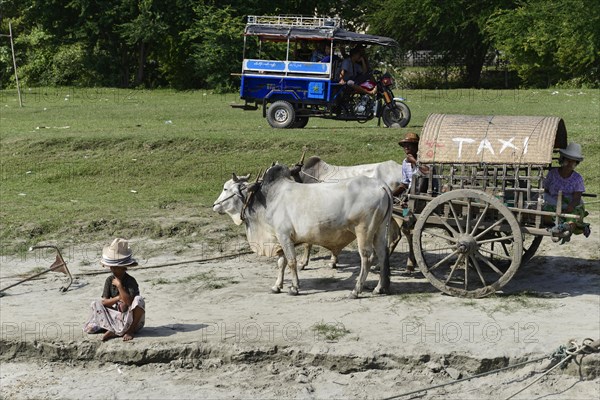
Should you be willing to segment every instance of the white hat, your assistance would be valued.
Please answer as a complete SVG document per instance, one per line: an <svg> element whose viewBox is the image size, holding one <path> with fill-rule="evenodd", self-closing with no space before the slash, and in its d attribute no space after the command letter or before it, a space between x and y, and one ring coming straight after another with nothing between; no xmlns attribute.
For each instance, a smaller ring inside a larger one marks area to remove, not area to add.
<svg viewBox="0 0 600 400"><path fill-rule="evenodd" d="M583 157L580 144L571 141L565 149L559 149L559 153L563 156L569 159L571 159L579 162L583 161L584 157Z"/></svg>
<svg viewBox="0 0 600 400"><path fill-rule="evenodd" d="M103 248L101 263L103 266L112 267L112 266L121 267L133 266L137 265L137 261L132 256L132 252L126 239L116 238L110 245Z"/></svg>

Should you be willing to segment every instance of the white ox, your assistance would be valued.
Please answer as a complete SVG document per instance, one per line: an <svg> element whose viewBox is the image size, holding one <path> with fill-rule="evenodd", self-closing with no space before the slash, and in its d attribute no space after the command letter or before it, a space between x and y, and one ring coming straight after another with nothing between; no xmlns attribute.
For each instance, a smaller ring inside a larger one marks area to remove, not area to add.
<svg viewBox="0 0 600 400"><path fill-rule="evenodd" d="M311 157L303 164L304 154L300 161L292 171L292 175L297 182L308 183L320 183L335 182L357 176L364 176L379 179L387 184L393 192L400 184L403 178L402 165L392 160L379 163L366 164L351 166L339 166L328 164L319 157L315 156ZM400 232L401 220L394 219L393 233L390 237L389 250L393 252L401 238ZM409 256L407 262L407 267L409 271L413 271L415 262L412 246L412 236L410 230L402 229L407 239L409 246ZM300 271L308 264L311 247L310 243L305 245L305 253L299 264ZM337 254L332 254L331 259L331 266L335 269L337 261Z"/></svg>
<svg viewBox="0 0 600 400"><path fill-rule="evenodd" d="M385 182L390 188L393 191L398 188L402 180L402 166L393 160L389 160L384 162L351 166L340 166L330 165L317 156L312 156L303 164L298 165L302 168L298 171L297 169L292 171L295 179L299 180L303 183L329 183L358 176L364 176L379 179Z"/></svg>
<svg viewBox="0 0 600 400"><path fill-rule="evenodd" d="M387 248L387 236L392 218L393 199L389 187L382 181L361 176L335 183L312 185L299 184L291 179L289 169L282 165L275 165L266 171L262 182L248 184L248 177L235 177L224 184L223 191L214 204L213 210L222 214L227 213L237 225L245 224L247 239L253 251L260 255L277 256L278 276L272 291L279 293L283 287L284 271L287 263L291 271L292 281L289 294L297 294L299 289L295 244L310 243L320 245L337 254L356 238L361 262L360 274L351 296L356 297L362 292L374 254L383 262L380 271L379 283L373 292L377 294L389 292L389 254Z"/></svg>

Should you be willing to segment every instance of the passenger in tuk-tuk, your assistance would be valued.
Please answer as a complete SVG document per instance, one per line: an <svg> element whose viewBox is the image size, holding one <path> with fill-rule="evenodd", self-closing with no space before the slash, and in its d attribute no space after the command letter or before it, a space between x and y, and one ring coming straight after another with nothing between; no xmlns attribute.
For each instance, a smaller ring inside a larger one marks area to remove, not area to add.
<svg viewBox="0 0 600 400"><path fill-rule="evenodd" d="M331 54L331 45L328 41L325 45L324 51L325 55L320 61L320 62L327 63L331 62L342 61L342 60L337 54L333 53L333 57Z"/></svg>
<svg viewBox="0 0 600 400"><path fill-rule="evenodd" d="M299 47L295 49L293 54L294 60L299 61L310 61L312 55L312 51L308 46L308 44L306 40L301 40L300 43L300 47Z"/></svg>
<svg viewBox="0 0 600 400"><path fill-rule="evenodd" d="M369 78L366 58L364 55L364 49L356 47L350 51L350 55L344 59L342 63L339 84L346 84L354 90L355 92L363 94L374 95L377 90L376 86L371 90L367 90L359 85L364 82Z"/></svg>
<svg viewBox="0 0 600 400"><path fill-rule="evenodd" d="M313 62L321 62L324 57L329 54L326 50L326 47L325 42L317 42L313 51L311 55L310 61Z"/></svg>
<svg viewBox="0 0 600 400"><path fill-rule="evenodd" d="M567 231L577 234L584 234L587 238L591 233L589 224L583 222L583 218L590 214L585 210L582 195L585 190L583 177L575 171L576 166L584 159L581 149L581 145L572 141L565 149L560 149L559 167L550 169L544 181L544 205L543 210L556 212L558 192L562 190L562 213L578 215L581 219L579 221L574 218L564 218L562 222L549 229L553 233L559 233ZM561 243L562 244L569 241L569 237L565 237Z"/></svg>

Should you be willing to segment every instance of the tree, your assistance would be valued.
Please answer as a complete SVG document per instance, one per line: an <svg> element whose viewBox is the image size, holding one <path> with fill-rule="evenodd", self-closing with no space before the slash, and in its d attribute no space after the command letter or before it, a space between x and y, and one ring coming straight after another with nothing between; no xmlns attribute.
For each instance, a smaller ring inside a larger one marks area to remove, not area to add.
<svg viewBox="0 0 600 400"><path fill-rule="evenodd" d="M500 11L493 16L487 29L497 48L504 52L506 57L510 62L510 68L516 71L526 84L537 86L548 86L563 81L573 80L577 85L586 84L596 87L600 86L600 10L597 0L563 0L559 1L537 0L522 1L517 9Z"/></svg>
<svg viewBox="0 0 600 400"><path fill-rule="evenodd" d="M227 91L237 85L237 81L232 78L231 73L239 72L241 68L243 43L243 34L247 15L276 15L283 14L306 15L320 15L324 16L348 14L356 17L350 22L359 26L365 13L358 11L366 8L360 5L365 1L355 0L340 2L341 6L332 6L331 2L322 0L283 0L275 3L258 0L223 0L217 1L205 0L195 5L194 10L195 17L193 22L187 29L182 32L183 47L190 49L189 56L193 63L194 69L192 76L200 80L202 85Z"/></svg>
<svg viewBox="0 0 600 400"><path fill-rule="evenodd" d="M122 23L118 28L121 35L128 44L137 48L137 71L134 83L136 86L142 84L144 80L145 69L150 46L162 41L168 28L163 19L162 12L156 7L153 0L139 0L137 6L137 15L130 21Z"/></svg>
<svg viewBox="0 0 600 400"><path fill-rule="evenodd" d="M242 34L245 24L242 17L233 15L229 7L222 9L204 5L200 5L195 8L197 19L189 29L183 32L183 39L191 48L190 55L194 62L195 72L203 78L205 84L223 90L231 89L232 83L230 73L240 71L241 51L243 44Z"/></svg>
<svg viewBox="0 0 600 400"><path fill-rule="evenodd" d="M421 49L432 50L443 55L443 61L448 64L453 63L460 63L464 65L466 72L465 81L468 86L477 87L485 59L490 47L490 41L485 31L485 27L489 17L499 10L513 8L513 0L494 0L482 1L460 0L381 0L374 4L368 20L371 32L391 37L399 42L401 51L406 51Z"/></svg>

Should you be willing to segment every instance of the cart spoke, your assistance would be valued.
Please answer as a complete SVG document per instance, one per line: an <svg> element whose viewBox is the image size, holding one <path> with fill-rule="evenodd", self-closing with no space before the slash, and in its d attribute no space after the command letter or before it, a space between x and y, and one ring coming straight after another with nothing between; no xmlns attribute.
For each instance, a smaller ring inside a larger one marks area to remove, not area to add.
<svg viewBox="0 0 600 400"><path fill-rule="evenodd" d="M471 198L468 198L467 201L467 210L466 223L465 232L468 233L470 232L470 228L471 210Z"/></svg>
<svg viewBox="0 0 600 400"><path fill-rule="evenodd" d="M490 243L499 242L502 244L504 244L506 240L510 240L512 241L514 240L514 236L510 235L512 236L499 237L478 241L477 240L477 244L481 244Z"/></svg>
<svg viewBox="0 0 600 400"><path fill-rule="evenodd" d="M492 251L488 249L481 247L483 248L479 248L479 253L484 252L489 254L500 259L511 261L512 261L512 257L503 255Z"/></svg>
<svg viewBox="0 0 600 400"><path fill-rule="evenodd" d="M469 257L467 256L463 256L464 260L464 290L467 291L468 289L468 280L469 262Z"/></svg>
<svg viewBox="0 0 600 400"><path fill-rule="evenodd" d="M458 241L453 237L448 236L438 233L434 232L433 230L429 230L427 233L432 236L443 239L451 243L455 243Z"/></svg>
<svg viewBox="0 0 600 400"><path fill-rule="evenodd" d="M449 284L448 283L452 277L453 274L456 269L463 258L463 257L462 253L457 259L452 267L450 272L448 276L445 281L445 284Z"/></svg>
<svg viewBox="0 0 600 400"><path fill-rule="evenodd" d="M495 227L506 221L506 218L504 217L495 222L495 223L491 225L486 229L480 233L476 236L475 235L475 239L477 239L487 233Z"/></svg>
<svg viewBox="0 0 600 400"><path fill-rule="evenodd" d="M454 204L450 201L448 204L453 216L458 228L460 233L462 234L464 233L460 220L459 220L455 210L454 208Z"/></svg>
<svg viewBox="0 0 600 400"><path fill-rule="evenodd" d="M454 244L451 245L446 247L435 247L434 250L438 251L449 250L453 250L453 252L456 248L456 245Z"/></svg>
<svg viewBox="0 0 600 400"><path fill-rule="evenodd" d="M458 250L454 250L454 251L435 264L429 268L429 271L431 271L437 268L441 265L447 261L452 257L458 253Z"/></svg>
<svg viewBox="0 0 600 400"><path fill-rule="evenodd" d="M476 257L474 255L470 255L471 260L484 287L488 285L487 284L484 278L480 267Z"/></svg>
<svg viewBox="0 0 600 400"><path fill-rule="evenodd" d="M499 275L501 276L505 274L497 268L494 264L485 257L479 253L477 253L476 252L475 257L477 257L484 262L495 272Z"/></svg>
<svg viewBox="0 0 600 400"><path fill-rule="evenodd" d="M445 218L442 217L435 212L431 214L435 216L443 223L443 224L454 236L458 236L459 234L450 224L449 225Z"/></svg>
<svg viewBox="0 0 600 400"><path fill-rule="evenodd" d="M488 203L486 203L486 205L484 209L481 213L476 223L473 228L473 230L469 233L473 234L476 232L479 227L480 224L489 208L490 204Z"/></svg>

